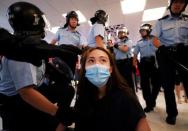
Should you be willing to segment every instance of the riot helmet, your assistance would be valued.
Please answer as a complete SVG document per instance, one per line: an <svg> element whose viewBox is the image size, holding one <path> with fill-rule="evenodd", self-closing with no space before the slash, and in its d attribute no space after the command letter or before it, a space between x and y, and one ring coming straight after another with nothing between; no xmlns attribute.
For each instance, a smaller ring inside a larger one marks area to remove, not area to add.
<svg viewBox="0 0 188 131"><path fill-rule="evenodd" d="M168 8L171 12L171 7L172 3L176 1L177 0L168 0ZM183 12L185 9L188 3L188 0L184 0L185 4L181 12Z"/></svg>
<svg viewBox="0 0 188 131"><path fill-rule="evenodd" d="M16 2L9 6L8 11L8 17L9 23L13 29L15 34L18 33L28 35L33 35L31 34L37 35L41 35L41 37L44 37L45 20L43 18L43 13L39 8L34 5L30 3L24 2Z"/></svg>
<svg viewBox="0 0 188 131"><path fill-rule="evenodd" d="M107 23L108 17L108 16L104 10L97 10L94 15L95 16L90 19L90 20L92 24L96 23L97 21L99 24L103 24L105 26L106 21Z"/></svg>
<svg viewBox="0 0 188 131"><path fill-rule="evenodd" d="M146 31L147 32L146 36L149 36L152 30L152 25L148 23L145 23L141 25L139 30L140 34L142 31Z"/></svg>
<svg viewBox="0 0 188 131"><path fill-rule="evenodd" d="M78 15L75 11L71 11L67 13L66 18L66 24L64 26L65 29L69 24L70 18L76 18L78 22L79 20ZM79 26L79 24L76 25Z"/></svg>
<svg viewBox="0 0 188 131"><path fill-rule="evenodd" d="M126 27L122 27L117 30L117 35L119 39L124 39L122 38L128 37L129 33L128 29Z"/></svg>

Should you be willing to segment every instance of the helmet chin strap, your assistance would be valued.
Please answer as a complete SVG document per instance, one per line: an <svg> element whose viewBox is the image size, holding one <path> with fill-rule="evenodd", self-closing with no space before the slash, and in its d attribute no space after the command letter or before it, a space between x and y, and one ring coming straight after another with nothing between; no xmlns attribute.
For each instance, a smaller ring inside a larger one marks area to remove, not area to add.
<svg viewBox="0 0 188 131"><path fill-rule="evenodd" d="M150 35L148 33L145 35L141 37L144 39L145 39L149 37Z"/></svg>
<svg viewBox="0 0 188 131"><path fill-rule="evenodd" d="M180 16L183 11L182 11L179 13L174 13L170 10L171 15L175 17L176 17Z"/></svg>

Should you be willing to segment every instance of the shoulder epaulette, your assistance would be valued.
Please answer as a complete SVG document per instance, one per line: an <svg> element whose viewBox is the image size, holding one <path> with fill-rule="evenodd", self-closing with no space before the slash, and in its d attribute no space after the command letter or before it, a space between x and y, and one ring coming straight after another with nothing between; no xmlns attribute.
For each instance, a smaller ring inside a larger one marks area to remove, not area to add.
<svg viewBox="0 0 188 131"><path fill-rule="evenodd" d="M141 39L136 42L139 42L143 40L144 39Z"/></svg>
<svg viewBox="0 0 188 131"><path fill-rule="evenodd" d="M60 27L57 29L65 29L67 27Z"/></svg>
<svg viewBox="0 0 188 131"><path fill-rule="evenodd" d="M187 17L188 19L188 15L186 14L182 14L183 17Z"/></svg>
<svg viewBox="0 0 188 131"><path fill-rule="evenodd" d="M163 17L157 20L160 20L158 21L165 19L169 17L169 15L167 15Z"/></svg>

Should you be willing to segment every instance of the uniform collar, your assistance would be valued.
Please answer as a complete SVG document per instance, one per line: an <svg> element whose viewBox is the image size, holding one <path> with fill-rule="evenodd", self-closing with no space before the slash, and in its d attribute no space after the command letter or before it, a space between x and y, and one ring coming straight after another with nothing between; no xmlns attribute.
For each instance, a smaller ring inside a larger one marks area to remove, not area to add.
<svg viewBox="0 0 188 131"><path fill-rule="evenodd" d="M66 27L65 30L68 31L73 32L71 33L76 33L81 34L76 30L72 31L68 29L70 28Z"/></svg>
<svg viewBox="0 0 188 131"><path fill-rule="evenodd" d="M170 14L168 19L184 19L184 18L183 14L181 14L177 17L172 16L172 14Z"/></svg>

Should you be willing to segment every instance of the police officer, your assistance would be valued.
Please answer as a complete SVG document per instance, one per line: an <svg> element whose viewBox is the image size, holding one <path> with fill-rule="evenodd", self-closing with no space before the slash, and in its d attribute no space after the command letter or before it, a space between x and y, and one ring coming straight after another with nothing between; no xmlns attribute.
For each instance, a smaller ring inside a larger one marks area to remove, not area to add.
<svg viewBox="0 0 188 131"><path fill-rule="evenodd" d="M165 16L157 21L155 27L152 32L153 35L156 36L154 44L158 48L157 55L162 81L162 85L164 89L165 100L166 102L166 110L167 114L166 121L169 124L174 125L176 122L176 118L178 114L177 106L176 104L174 92L175 78L176 70L177 68L178 72L182 78L186 91L188 86L187 79L187 74L186 70L185 70L188 64L187 63L187 59L188 35L188 16L182 13L185 9L187 5L188 1L186 0L170 0L168 8L170 12L170 14Z"/></svg>
<svg viewBox="0 0 188 131"><path fill-rule="evenodd" d="M77 26L79 26L79 20L78 15L75 11L71 11L67 13L66 18L66 22L64 26L64 27L58 29L58 30L55 35L55 37L51 42L51 44L56 44L57 41L59 46L63 44L68 45L72 45L80 48L85 47L86 43L85 39L84 38L79 32L79 31L76 30Z"/></svg>
<svg viewBox="0 0 188 131"><path fill-rule="evenodd" d="M158 70L156 66L155 57L155 53L157 49L153 44L153 36L150 35L152 28L151 30L152 25L148 23L147 23L140 25L140 29L139 32L142 38L142 39L138 41L134 49L133 65L136 66L137 66L137 57L139 53L141 58L140 62L138 65L140 73L141 81L141 85L143 96L144 99L146 103L146 107L144 109L145 112L149 112L152 111L155 106L156 102L155 103L160 87L159 74ZM151 80L151 85L150 83ZM152 84L152 88L151 86Z"/></svg>
<svg viewBox="0 0 188 131"><path fill-rule="evenodd" d="M56 44L57 41L58 43L58 45L63 48L67 47L67 46L72 48L72 46L73 46L77 47L81 49L85 47L87 42L86 41L84 37L84 36L79 33L76 28L81 24L77 23L79 22L78 14L74 11L71 11L67 13L66 18L66 22L64 26L64 27L58 29L58 30L55 35L55 37L51 42L51 44ZM77 59L70 59L66 61L71 64L68 65L72 65L70 66L74 73L75 69L75 61L77 61Z"/></svg>
<svg viewBox="0 0 188 131"><path fill-rule="evenodd" d="M43 130L50 131L55 130L58 126L64 127L59 123L62 121L59 113L57 114L59 107L55 104L50 101L46 96L44 96L38 87L43 77L44 73L44 67L41 71L35 66L29 63L25 62L21 62L9 59L5 56L1 56L0 63L0 101L0 114L2 118L3 122L3 129L13 131L21 131L28 130L26 131ZM30 3L24 2L16 2L9 6L8 10L9 22L12 27L14 31L14 35L13 36L18 42L22 42L26 39L31 37L33 41L32 42L36 42L39 39L43 38L45 33L44 32L45 22L43 18L43 12L39 8L34 5ZM13 38L9 41L14 41ZM31 41L26 41L30 43Z"/></svg>
<svg viewBox="0 0 188 131"><path fill-rule="evenodd" d="M105 43L104 41L106 36L105 33L105 23L107 22L108 18L108 17L107 13L103 10L97 10L94 15L94 17L90 18L90 20L92 24L92 26L89 33L88 40L88 46L91 47L104 47L102 48L106 47Z"/></svg>
<svg viewBox="0 0 188 131"><path fill-rule="evenodd" d="M129 31L128 30L126 27L123 27L117 30L117 34L119 39L115 44L114 42L114 53L116 61L116 66L117 64L118 69L121 74L127 81L130 87L134 90L134 87L132 75L132 66L131 49L133 44L131 39L128 38Z"/></svg>

